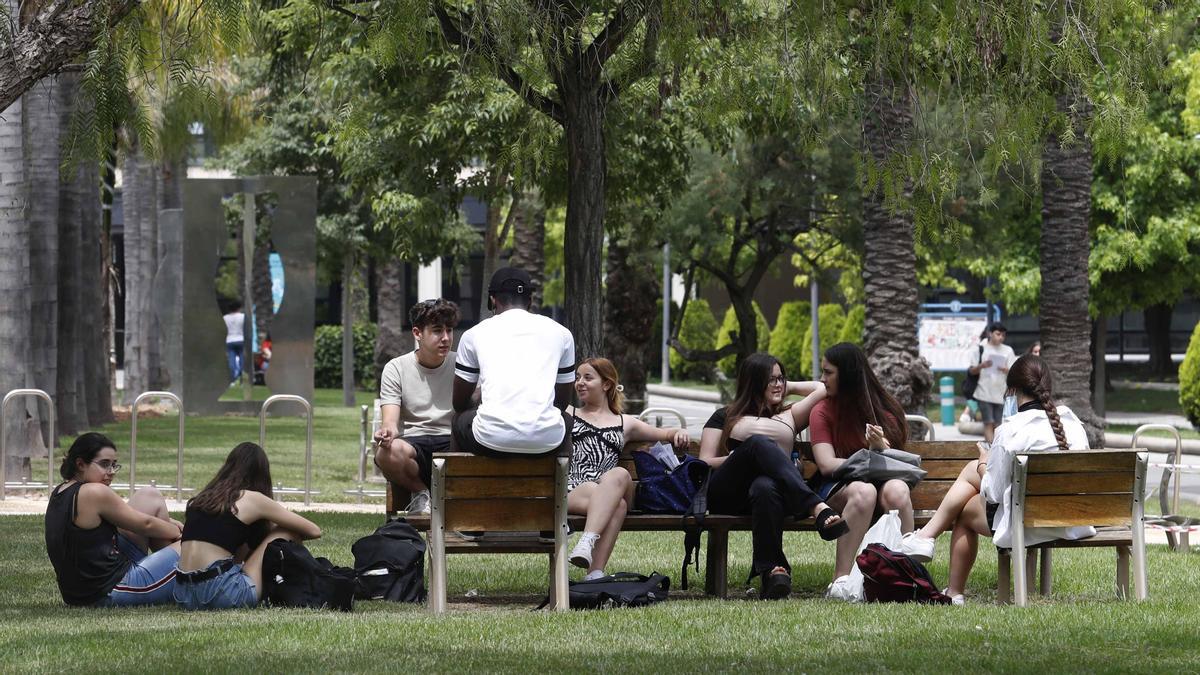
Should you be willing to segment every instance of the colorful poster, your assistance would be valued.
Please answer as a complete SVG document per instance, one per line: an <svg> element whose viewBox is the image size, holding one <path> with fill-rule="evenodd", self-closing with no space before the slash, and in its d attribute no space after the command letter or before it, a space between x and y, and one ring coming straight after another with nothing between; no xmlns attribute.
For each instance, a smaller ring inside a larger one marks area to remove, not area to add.
<svg viewBox="0 0 1200 675"><path fill-rule="evenodd" d="M952 317L920 316L918 330L920 355L929 361L933 370L965 370L970 366L973 356L973 352L977 349L981 335L986 326L986 320L983 316L967 317Z"/></svg>

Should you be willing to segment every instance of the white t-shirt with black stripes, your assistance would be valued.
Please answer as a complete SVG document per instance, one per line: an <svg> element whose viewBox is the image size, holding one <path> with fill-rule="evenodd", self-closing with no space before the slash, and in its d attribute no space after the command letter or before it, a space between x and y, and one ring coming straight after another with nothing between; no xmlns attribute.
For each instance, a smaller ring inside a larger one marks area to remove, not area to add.
<svg viewBox="0 0 1200 675"><path fill-rule="evenodd" d="M481 403L472 424L473 435L478 442L491 449L505 452L539 454L558 447L566 432L561 412L554 405L555 384L575 382L574 341L570 331L550 318L513 308L486 319L464 333L459 342L455 367L456 377L481 386Z"/></svg>

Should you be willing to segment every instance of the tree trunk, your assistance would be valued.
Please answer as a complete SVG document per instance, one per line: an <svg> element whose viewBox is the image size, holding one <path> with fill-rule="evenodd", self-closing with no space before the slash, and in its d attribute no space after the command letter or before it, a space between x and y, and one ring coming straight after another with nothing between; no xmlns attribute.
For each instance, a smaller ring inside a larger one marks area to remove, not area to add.
<svg viewBox="0 0 1200 675"><path fill-rule="evenodd" d="M109 338L111 331L111 302L108 283L111 249L108 244L103 222L107 215L102 209L100 170L96 163L84 162L78 179L80 192L80 275L81 297L80 341L83 357L81 371L84 381L83 394L88 426L95 427L113 421Z"/></svg>
<svg viewBox="0 0 1200 675"><path fill-rule="evenodd" d="M252 291L254 308L254 320L260 346L269 333L274 312L272 281L270 267L270 238L268 217L260 213L259 224L259 232L255 242L252 265Z"/></svg>
<svg viewBox="0 0 1200 675"><path fill-rule="evenodd" d="M605 307L604 354L618 366L627 404L626 412L637 415L645 407L647 371L652 339L656 314L656 301L660 291L654 266L646 263L626 245L611 240L607 256L607 274Z"/></svg>
<svg viewBox="0 0 1200 675"><path fill-rule="evenodd" d="M151 289L157 266L158 243L156 234L157 192L154 163L144 156L139 145L133 141L125 153L123 167L124 251L125 272L124 293L125 309L124 402L127 406L142 392L155 388L158 353Z"/></svg>
<svg viewBox="0 0 1200 675"><path fill-rule="evenodd" d="M27 187L23 140L22 101L16 101L0 115L0 395L14 389L30 386L30 313L29 224L26 218ZM10 455L3 469L8 480L14 480L27 462L12 451L24 446L24 426L29 406L22 401L12 403L5 412L4 423L5 439ZM16 2L10 0L6 3L11 16L16 14Z"/></svg>
<svg viewBox="0 0 1200 675"><path fill-rule="evenodd" d="M88 427L84 370L83 322L90 316L83 306L82 208L86 193L84 168L80 165L74 170L65 182L55 181L59 188L57 223L59 236L58 259L57 369L56 400L58 430L60 434L75 435ZM58 127L64 132L68 129L79 94L79 76L75 73L64 73L58 77Z"/></svg>
<svg viewBox="0 0 1200 675"><path fill-rule="evenodd" d="M499 268L500 250L506 237L508 228L513 218L515 209L519 209L519 201L515 194L510 207L509 216L502 223L501 216L501 207L500 190L508 181L507 175L493 171L488 190L490 197L486 211L484 239L484 258L481 276L482 284L477 315L480 321L492 315L487 305L488 299L487 286L495 270Z"/></svg>
<svg viewBox="0 0 1200 675"><path fill-rule="evenodd" d="M377 265L377 300L378 334L375 349L375 367L376 381L380 379L383 369L389 361L413 349L412 333L403 329L407 319L407 309L404 305L405 299L405 267L403 261L396 258L389 258L381 264Z"/></svg>
<svg viewBox="0 0 1200 675"><path fill-rule="evenodd" d="M25 153L28 169L29 208L27 212L30 234L30 355L33 386L47 392L53 399L57 399L58 290L58 229L60 186L59 160L60 140L58 85L56 78L47 78L29 90L25 96L23 113Z"/></svg>
<svg viewBox="0 0 1200 675"><path fill-rule="evenodd" d="M1058 133L1050 133L1043 144L1041 177L1042 199L1042 222L1040 244L1041 291L1039 320L1043 355L1054 372L1054 398L1072 409L1085 425L1092 447L1103 447L1103 422L1093 414L1089 384L1093 367L1090 356L1089 282L1088 275L1090 196L1092 180L1092 152L1083 122L1090 110L1087 100L1064 90L1056 96L1058 112L1068 116L1074 126L1074 140L1064 147Z"/></svg>
<svg viewBox="0 0 1200 675"><path fill-rule="evenodd" d="M923 414L933 386L933 376L928 363L919 354L916 330L918 301L913 219L907 203L899 205L885 204L884 186L878 185L864 196L864 249L863 274L866 303L865 328L865 349L873 369L885 388L895 395L906 411ZM911 94L903 84L898 84L885 75L874 75L866 84L863 140L876 168L886 177L885 166L899 172L905 170L893 159L906 153L913 124ZM911 184L906 180L903 189L903 200L911 199Z"/></svg>
<svg viewBox="0 0 1200 675"><path fill-rule="evenodd" d="M1174 374L1176 369L1171 357L1171 337L1170 333L1173 311L1173 306L1169 304L1160 304L1145 308L1143 313L1149 351L1149 369L1152 374L1158 376L1165 376Z"/></svg>
<svg viewBox="0 0 1200 675"><path fill-rule="evenodd" d="M566 114L565 135L567 146L567 203L564 250L564 265L566 324L574 335L576 361L599 354L602 339L600 321L602 304L601 267L606 208L606 166L604 125L605 111L597 86L564 78L562 93Z"/></svg>
<svg viewBox="0 0 1200 675"><path fill-rule="evenodd" d="M343 405L352 408L355 404L355 381L353 292L355 271L355 256L353 251L348 249L343 255L341 316L342 328L342 381Z"/></svg>
<svg viewBox="0 0 1200 675"><path fill-rule="evenodd" d="M545 244L545 207L539 191L535 188L524 191L521 195L519 207L514 214L513 229L514 246L510 259L511 266L523 269L530 274L534 287L532 298L532 307L536 310L543 305L545 277L544 248Z"/></svg>

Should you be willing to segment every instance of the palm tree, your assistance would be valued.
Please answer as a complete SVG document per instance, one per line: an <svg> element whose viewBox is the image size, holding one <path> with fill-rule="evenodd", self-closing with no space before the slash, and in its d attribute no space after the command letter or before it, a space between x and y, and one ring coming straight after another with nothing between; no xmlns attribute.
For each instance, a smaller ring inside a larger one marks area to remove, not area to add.
<svg viewBox="0 0 1200 675"><path fill-rule="evenodd" d="M865 348L873 368L886 388L911 412L922 413L933 386L933 377L928 363L919 356L916 330L918 301L913 216L906 206L911 194L911 183L896 159L906 155L913 125L912 95L906 84L897 82L888 74L877 72L867 80L863 124L863 140L879 176L878 183L864 194L863 230L865 252L863 266L864 289L866 299ZM895 193L893 202L887 198L885 187L890 183Z"/></svg>
<svg viewBox="0 0 1200 675"><path fill-rule="evenodd" d="M25 215L27 199L23 149L23 103L18 100L0 115L0 173L4 178L0 183L0 393L30 385L30 321L29 224ZM5 440L9 448L15 448L24 437L23 431L26 415L24 406L12 404L4 418ZM8 0L7 5L11 16L16 12L16 0ZM4 468L6 474L18 465L11 459Z"/></svg>
<svg viewBox="0 0 1200 675"><path fill-rule="evenodd" d="M58 275L58 226L60 187L59 173L60 117L57 79L50 76L33 87L24 95L23 122L25 154L28 173L28 204L30 293L30 366L33 385L57 399Z"/></svg>

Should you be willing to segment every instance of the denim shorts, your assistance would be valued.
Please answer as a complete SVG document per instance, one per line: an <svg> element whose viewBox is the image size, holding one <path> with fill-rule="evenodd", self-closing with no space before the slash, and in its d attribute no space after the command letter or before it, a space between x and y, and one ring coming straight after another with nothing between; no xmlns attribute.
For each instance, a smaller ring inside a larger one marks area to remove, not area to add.
<svg viewBox="0 0 1200 675"><path fill-rule="evenodd" d="M174 600L181 609L190 610L209 610L254 607L259 603L256 588L251 578L243 573L243 565L236 563L230 564L230 558L213 561L206 569L216 568L226 564L230 566L215 577L197 583L185 582L176 583L174 589Z"/></svg>
<svg viewBox="0 0 1200 675"><path fill-rule="evenodd" d="M1003 403L995 403L984 401L978 401L982 417L982 421L986 424L994 424L999 425L1003 420Z"/></svg>
<svg viewBox="0 0 1200 675"><path fill-rule="evenodd" d="M113 607L169 604L172 600L172 593L175 586L176 567L180 554L174 547L166 547L149 555L123 535L118 534L117 543L119 550L127 556L133 563L122 579L113 589L109 595L96 603L97 607Z"/></svg>

